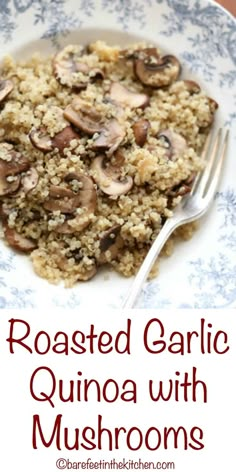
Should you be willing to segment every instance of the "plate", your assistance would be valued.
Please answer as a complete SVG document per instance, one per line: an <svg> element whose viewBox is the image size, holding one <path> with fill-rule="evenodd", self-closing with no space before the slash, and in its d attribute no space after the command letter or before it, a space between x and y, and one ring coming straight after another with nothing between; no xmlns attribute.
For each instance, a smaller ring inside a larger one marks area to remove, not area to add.
<svg viewBox="0 0 236 472"><path fill-rule="evenodd" d="M177 56L183 65L183 76L197 80L220 105L214 125L228 127L231 131L230 148L220 187L211 210L201 222L200 227L191 240L177 244L174 253L170 258L161 260L159 276L145 285L137 305L138 308L223 308L236 306L236 165L234 149L236 145L236 23L233 17L212 1L206 0L60 0L53 2L46 0L15 0L4 2L0 0L0 29L1 55L10 54L19 57L26 57L38 50L47 54L66 44L77 42L86 43L96 39L103 39L112 44L125 44L141 39L149 40L159 45L161 49ZM13 252L0 241L0 308L47 308L58 307L74 309L87 308L96 301L96 306L111 308L120 307L133 279L125 279L110 271L103 271L89 282L81 283L70 289L66 289L62 286L54 286L36 276L28 259Z"/></svg>

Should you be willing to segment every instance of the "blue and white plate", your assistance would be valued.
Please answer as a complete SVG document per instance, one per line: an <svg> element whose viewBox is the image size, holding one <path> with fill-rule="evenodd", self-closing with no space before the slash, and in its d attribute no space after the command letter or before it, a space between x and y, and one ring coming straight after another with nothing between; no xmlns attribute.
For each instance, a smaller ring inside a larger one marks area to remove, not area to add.
<svg viewBox="0 0 236 472"><path fill-rule="evenodd" d="M230 148L222 182L212 209L201 223L200 228L189 242L182 242L177 245L171 258L161 260L160 276L146 285L138 304L138 308L180 308L184 307L209 308L236 307L236 84L236 22L229 14L214 2L207 0L0 0L0 31L1 57L9 53L19 57L28 56L38 50L46 54L68 43L81 42L85 43L98 38L106 40L111 43L124 45L138 39L146 39L158 44L160 48L179 57L183 65L183 76L197 80L220 105L216 123L230 128L231 132ZM0 308L17 308L36 307L49 309L54 306L70 308L87 307L91 304L104 307L119 307L131 283L131 279L125 279L109 271L103 272L90 282L80 283L72 289L65 289L61 286L53 286L36 276L28 259L11 251L0 241Z"/></svg>

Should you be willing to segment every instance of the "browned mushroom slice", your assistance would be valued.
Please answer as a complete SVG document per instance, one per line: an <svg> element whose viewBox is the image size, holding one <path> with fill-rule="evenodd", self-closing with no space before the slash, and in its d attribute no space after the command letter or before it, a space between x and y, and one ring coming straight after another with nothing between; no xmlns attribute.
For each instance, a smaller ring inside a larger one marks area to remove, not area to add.
<svg viewBox="0 0 236 472"><path fill-rule="evenodd" d="M135 139L136 144L141 147L144 145L147 139L148 131L150 127L150 124L148 120L144 119L141 119L134 123L132 127Z"/></svg>
<svg viewBox="0 0 236 472"><path fill-rule="evenodd" d="M55 261L58 268L64 272L73 270L73 274L76 271L77 280L84 281L89 280L96 275L97 269L96 263L94 258L91 258L90 261L91 263L89 265L88 257L86 257L86 264L85 264L83 255L80 249L69 250L65 255L63 252L64 245L61 241L60 244L55 252ZM70 262L72 257L74 261L74 266L72 267Z"/></svg>
<svg viewBox="0 0 236 472"><path fill-rule="evenodd" d="M105 74L104 73L101 69L97 68L93 68L95 69L90 69L89 75L90 79L90 82L94 82L93 81L101 79L101 80L105 78Z"/></svg>
<svg viewBox="0 0 236 472"><path fill-rule="evenodd" d="M102 129L99 136L95 140L92 146L93 150L107 150L107 156L110 157L119 146L123 140L125 136L125 131L116 119L112 119L112 120L106 123Z"/></svg>
<svg viewBox="0 0 236 472"><path fill-rule="evenodd" d="M19 152L15 151L13 145L6 143L1 143L0 146L0 196L8 195L13 193L17 191L20 185L21 179L21 173L26 171L29 169L30 165L29 161L23 156Z"/></svg>
<svg viewBox="0 0 236 472"><path fill-rule="evenodd" d="M67 213L69 214L73 213L78 206L76 202L76 196L74 192L72 190L58 186L56 186L52 185L49 189L49 199L44 202L43 205L44 208L49 211L59 211L63 213Z"/></svg>
<svg viewBox="0 0 236 472"><path fill-rule="evenodd" d="M84 208L88 214L94 213L96 207L97 199L97 195L94 182L90 176L84 174L70 173L65 177L65 181L70 183L76 182L79 186L78 196L79 198L79 204L80 208Z"/></svg>
<svg viewBox="0 0 236 472"><path fill-rule="evenodd" d="M36 148L45 153L47 152L51 152L54 148L58 149L61 154L64 149L70 146L70 142L74 139L79 139L79 134L74 131L70 125L64 128L63 130L58 133L52 138L51 138L46 129L42 128L38 129L33 128L29 133L29 137L32 143Z"/></svg>
<svg viewBox="0 0 236 472"><path fill-rule="evenodd" d="M91 263L91 264L87 263L89 262L87 259L86 264L83 260L83 256L79 255L78 257L75 257L74 252L73 250L72 253L69 257L73 257L75 262L73 269L76 273L76 277L78 281L87 281L91 279L96 275L97 271L97 266L94 258L90 259ZM68 261L68 254L66 258L66 256L64 256L63 267L61 267L61 257L59 262L58 263L58 264L63 271L66 270L71 270L71 265Z"/></svg>
<svg viewBox="0 0 236 472"><path fill-rule="evenodd" d="M166 150L166 156L170 159L174 160L177 158L186 151L187 147L187 143L184 137L170 129L165 129L167 130L163 130L158 133L157 138L163 140L165 144Z"/></svg>
<svg viewBox="0 0 236 472"><path fill-rule="evenodd" d="M25 193L27 193L36 187L38 182L38 178L39 178L37 170L33 167L31 167L25 174L21 179L21 184L23 189Z"/></svg>
<svg viewBox="0 0 236 472"><path fill-rule="evenodd" d="M71 143L72 140L77 140L77 142L80 138L79 134L75 131L73 129L71 126L67 126L61 131L55 135L52 139L52 143L53 147L58 149L61 154L64 150L64 149L69 147Z"/></svg>
<svg viewBox="0 0 236 472"><path fill-rule="evenodd" d="M202 120L198 119L198 126L201 128L205 128L209 126L213 123L215 113L219 106L217 102L213 99L209 97L206 97L209 107L209 113L207 118L203 118Z"/></svg>
<svg viewBox="0 0 236 472"><path fill-rule="evenodd" d="M89 218L92 213L93 212L90 213L86 211L82 214L84 215L78 215L76 216L72 219L66 221L60 225L55 229L56 232L62 234L73 234L79 232L80 232L84 229L89 225L91 220Z"/></svg>
<svg viewBox="0 0 236 472"><path fill-rule="evenodd" d="M21 234L16 231L15 229L11 228L5 223L3 226L4 232L5 237L9 245L10 246L17 250L24 252L30 252L36 248L37 247L36 242L31 239L27 238Z"/></svg>
<svg viewBox="0 0 236 472"><path fill-rule="evenodd" d="M96 265L94 265L92 266L87 268L80 272L77 277L77 280L82 281L87 281L91 279L95 276L97 272L97 268Z"/></svg>
<svg viewBox="0 0 236 472"><path fill-rule="evenodd" d="M167 195L174 198L179 196L183 196L191 192L191 186L186 184L186 183L183 182L178 185L174 187L170 190L166 192L166 196Z"/></svg>
<svg viewBox="0 0 236 472"><path fill-rule="evenodd" d="M5 143L1 143L0 146L0 161L4 162L7 167L7 175L15 175L24 172L28 170L30 166L30 163L27 158L22 155L21 153L14 150L12 145L8 145L9 147L4 149L7 149L8 160L5 161L1 159L1 150Z"/></svg>
<svg viewBox="0 0 236 472"><path fill-rule="evenodd" d="M106 231L105 232L102 236L100 240L100 244L99 247L101 252L99 258L99 259L98 263L103 264L110 261L115 259L117 256L120 250L124 245L124 241L120 234L121 230L121 226L120 225L116 225Z"/></svg>
<svg viewBox="0 0 236 472"><path fill-rule="evenodd" d="M106 194L112 196L118 196L126 193L132 188L133 184L133 180L131 176L127 176L122 179L120 177L120 169L116 166L111 166L113 165L106 166L106 158L104 155L100 155L93 160L91 168L94 172L94 178L100 189Z"/></svg>
<svg viewBox="0 0 236 472"><path fill-rule="evenodd" d="M144 85L155 88L164 87L169 85L173 82L179 77L181 68L180 63L176 57L171 55L168 55L161 57L152 53L150 54L144 54L144 59L138 59L134 61L134 72L136 76Z"/></svg>
<svg viewBox="0 0 236 472"><path fill-rule="evenodd" d="M120 173L120 169L123 165L125 162L125 158L124 154L121 149L118 149L114 154L113 158L112 156L112 161L113 167L117 168L118 172L118 174Z"/></svg>
<svg viewBox="0 0 236 472"><path fill-rule="evenodd" d="M79 184L79 188L78 193L73 192L74 198L68 199L68 203L71 203L71 211L73 207L73 213L79 207L83 212L76 214L75 217L66 221L62 224L57 227L56 232L64 234L69 234L80 231L85 228L90 224L90 218L94 213L96 207L97 197L96 191L93 180L89 176L82 174L71 173L66 176L65 181L69 183L77 182ZM64 213L70 213L70 211L64 211Z"/></svg>
<svg viewBox="0 0 236 472"><path fill-rule="evenodd" d="M91 80L97 78L103 78L104 76L103 71L97 68L93 69L89 67L86 63L81 60L81 58L85 52L83 47L77 46L67 46L62 50L54 57L52 65L54 74L57 80L63 85L80 90L85 89Z"/></svg>
<svg viewBox="0 0 236 472"><path fill-rule="evenodd" d="M3 220L7 220L11 210L8 208L7 208L6 204L5 204L2 202L0 202L0 220L5 221Z"/></svg>
<svg viewBox="0 0 236 472"><path fill-rule="evenodd" d="M47 131L45 128L35 129L37 128L32 128L29 134L29 136L30 140L34 147L38 149L43 152L49 152L53 150L53 145L52 140Z"/></svg>
<svg viewBox="0 0 236 472"><path fill-rule="evenodd" d="M81 47L76 47L72 48L67 46L62 50L57 53L54 58L52 64L54 74L57 80L63 85L71 87L76 87L77 89L81 89L86 88L87 84L86 81L81 83L81 78L78 78L78 72L87 75L89 72L89 66L81 61L81 56L83 55L84 49Z"/></svg>
<svg viewBox="0 0 236 472"><path fill-rule="evenodd" d="M101 115L94 110L83 102L79 99L80 98L73 100L72 104L67 107L64 112L64 117L70 122L78 128L88 134L92 135L97 132L98 134L102 129L103 125L103 121Z"/></svg>
<svg viewBox="0 0 236 472"><path fill-rule="evenodd" d="M186 88L190 94L191 95L200 93L201 89L201 88L198 83L195 82L190 80L185 80L183 81Z"/></svg>
<svg viewBox="0 0 236 472"><path fill-rule="evenodd" d="M10 94L13 89L13 82L10 80L0 80L0 102L1 102Z"/></svg>
<svg viewBox="0 0 236 472"><path fill-rule="evenodd" d="M12 181L10 175L8 176L5 174L6 170L5 166L1 166L1 159L0 161L0 196L9 195L10 195L16 192L20 186L21 179L21 175L15 175L13 179Z"/></svg>
<svg viewBox="0 0 236 472"><path fill-rule="evenodd" d="M207 97L211 111L214 113L218 108L219 106L217 102L213 99L211 97Z"/></svg>
<svg viewBox="0 0 236 472"><path fill-rule="evenodd" d="M166 192L166 194L170 197L174 198L179 196L183 196L191 192L192 186L194 181L196 177L196 173L192 173L187 179L183 181L176 185Z"/></svg>
<svg viewBox="0 0 236 472"><path fill-rule="evenodd" d="M149 103L150 99L148 95L143 93L137 93L129 90L118 82L115 82L111 84L110 91L110 99L124 106L127 106L131 108L145 108Z"/></svg>

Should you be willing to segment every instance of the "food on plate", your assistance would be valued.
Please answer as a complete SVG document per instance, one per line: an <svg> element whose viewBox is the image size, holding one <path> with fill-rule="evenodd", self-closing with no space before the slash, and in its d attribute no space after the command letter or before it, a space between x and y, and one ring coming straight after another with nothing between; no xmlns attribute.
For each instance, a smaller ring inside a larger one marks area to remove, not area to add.
<svg viewBox="0 0 236 472"><path fill-rule="evenodd" d="M88 280L96 274L100 266L108 264L125 276L131 276L138 270L153 241L181 198L189 192L196 173L203 168L201 150L213 121L218 104L202 90L198 83L181 77L181 64L174 55L164 55L155 45L135 44L125 49L98 41L87 46L68 45L52 57L42 57L37 53L28 60L16 62L10 57L4 58L0 74L0 216L5 242L17 251L29 254L36 273L54 283L64 280L67 287L80 280ZM175 233L185 239L191 236L194 227L191 223ZM165 246L163 253L171 253L172 238Z"/></svg>

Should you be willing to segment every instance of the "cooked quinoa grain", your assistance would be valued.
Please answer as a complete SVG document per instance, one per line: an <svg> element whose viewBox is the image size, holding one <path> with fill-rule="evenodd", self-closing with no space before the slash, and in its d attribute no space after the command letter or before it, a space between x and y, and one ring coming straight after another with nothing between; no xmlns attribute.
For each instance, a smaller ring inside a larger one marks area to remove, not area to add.
<svg viewBox="0 0 236 472"><path fill-rule="evenodd" d="M194 175L204 167L200 155L218 104L203 92L196 82L180 79L181 65L173 55L163 56L157 47L141 44L132 45L125 50L98 41L85 47L70 44L53 57L45 58L36 54L28 61L15 63L11 57L4 58L0 78L0 217L6 242L17 250L29 253L36 273L54 283L64 280L66 286L70 286L79 280L87 280L93 277L101 265L108 264L125 276L130 276L138 270L153 241L183 196L190 191ZM191 236L193 225L188 225L177 232L184 240ZM164 250L168 256L172 251L173 241L169 240ZM153 275L158 271L156 266Z"/></svg>

